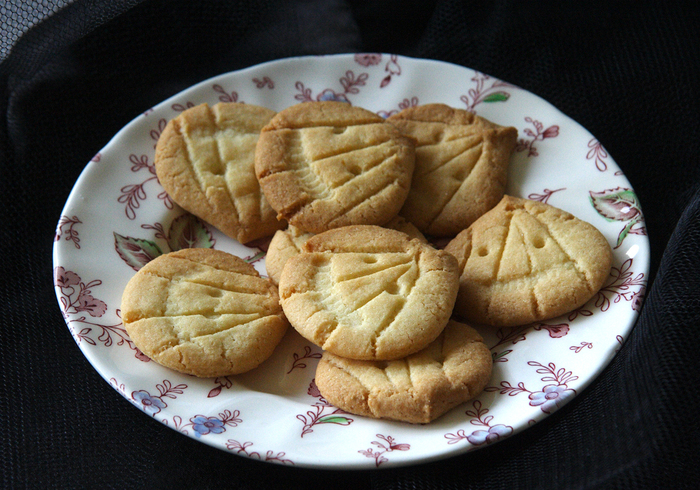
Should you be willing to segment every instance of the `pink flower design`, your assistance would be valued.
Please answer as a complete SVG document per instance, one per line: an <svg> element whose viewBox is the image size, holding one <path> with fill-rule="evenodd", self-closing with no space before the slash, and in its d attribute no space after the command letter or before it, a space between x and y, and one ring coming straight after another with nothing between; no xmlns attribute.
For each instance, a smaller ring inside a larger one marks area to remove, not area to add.
<svg viewBox="0 0 700 490"><path fill-rule="evenodd" d="M55 285L60 288L66 288L72 286L79 285L81 281L80 277L75 273L71 271L66 271L61 265L55 269L54 278Z"/></svg>
<svg viewBox="0 0 700 490"><path fill-rule="evenodd" d="M538 324L533 328L538 331L543 329L548 331L551 338L561 338L567 335L570 329L569 325L565 323L561 324L552 325L542 324Z"/></svg>
<svg viewBox="0 0 700 490"><path fill-rule="evenodd" d="M410 450L410 444L396 444L395 439L391 436L385 436L381 434L375 435L386 442L386 445L378 441L374 441L370 444L377 446L377 451L370 447L366 450L359 450L358 452L369 458L374 458L376 467L378 467L383 463L388 461L384 454L394 451L406 451Z"/></svg>
<svg viewBox="0 0 700 490"><path fill-rule="evenodd" d="M105 313L107 309L107 305L102 301L94 298L91 294L81 293L78 298L78 306L76 307L76 311L84 311L88 312L91 316L96 317L101 317Z"/></svg>
<svg viewBox="0 0 700 490"><path fill-rule="evenodd" d="M530 142L526 139L519 139L516 146L515 151L528 151L527 157L540 155L534 145L535 142L544 140L544 139L557 137L559 134L559 126L555 125L549 127L545 129L543 123L526 116L525 121L533 125L535 132L532 129L526 128L523 132L530 138Z"/></svg>
<svg viewBox="0 0 700 490"><path fill-rule="evenodd" d="M382 55L377 53L366 53L362 54L355 54L354 58L355 62L362 66L367 67L377 65L381 62Z"/></svg>

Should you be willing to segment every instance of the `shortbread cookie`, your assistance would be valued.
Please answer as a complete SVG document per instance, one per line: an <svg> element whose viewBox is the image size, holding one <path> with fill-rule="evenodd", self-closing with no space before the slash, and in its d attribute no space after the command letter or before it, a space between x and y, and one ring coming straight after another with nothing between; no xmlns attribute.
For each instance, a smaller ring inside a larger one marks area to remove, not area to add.
<svg viewBox="0 0 700 490"><path fill-rule="evenodd" d="M265 264L268 277L272 283L278 285L284 265L290 257L297 255L301 252L303 245L315 234L305 232L290 224L286 230L277 230L270 243L265 258Z"/></svg>
<svg viewBox="0 0 700 490"><path fill-rule="evenodd" d="M499 204L454 238L444 249L458 258L460 272L460 288L455 311L468 321L502 327L521 325L552 318L580 307L595 295L609 276L612 260L611 248L605 237L594 226L575 217L567 212L544 203L509 196L505 196Z"/></svg>
<svg viewBox="0 0 700 490"><path fill-rule="evenodd" d="M306 232L319 233L329 229L356 224L381 225L397 215L407 196L414 167L414 149L413 140L401 134L398 129L370 111L341 102L306 102L289 107L277 114L262 130L255 154L256 175L270 204L278 213L278 217Z"/></svg>
<svg viewBox="0 0 700 490"><path fill-rule="evenodd" d="M406 234L411 238L415 238L424 243L428 243L427 239L420 230L407 220L402 217L398 215L388 222L382 225L382 227L391 229L396 230L402 232Z"/></svg>
<svg viewBox="0 0 700 490"><path fill-rule="evenodd" d="M458 288L457 263L453 256L398 231L370 225L357 225L331 230L314 236L304 244L304 253L288 258L282 273L279 289L283 309L292 326L304 337L326 350L343 357L366 360L387 360L401 358L422 349L435 339L446 325L451 315Z"/></svg>
<svg viewBox="0 0 700 490"><path fill-rule="evenodd" d="M347 412L369 417L395 420L413 423L428 423L455 407L475 397L481 393L490 379L492 368L492 356L480 335L470 326L451 320L438 338L424 349L403 359L390 361L366 361L350 360L325 352L317 367L315 381L323 397L333 405Z"/></svg>
<svg viewBox="0 0 700 490"><path fill-rule="evenodd" d="M506 188L509 162L516 144L517 130L513 127L502 127L465 110L455 109L443 104L429 104L408 108L388 118L389 122L397 126L403 133L416 139L416 154L415 169L410 192L400 213L424 233L437 237L453 237L498 203L503 196Z"/></svg>
<svg viewBox="0 0 700 490"><path fill-rule="evenodd" d="M315 235L300 230L291 224L286 230L278 230L273 237L268 248L265 261L267 273L269 278L275 285L279 285L279 280L285 263L292 256L296 255L302 251L302 247L308 239ZM416 238L427 243L426 239L418 229L400 216L397 216L382 227L398 230L405 233L412 238Z"/></svg>
<svg viewBox="0 0 700 490"><path fill-rule="evenodd" d="M156 145L155 166L159 181L172 199L184 209L213 225L225 234L243 243L267 236L284 227L286 223L277 221L275 211L270 207L261 190L254 172L254 154L260 131L270 120L275 112L259 106L239 103L219 103L210 108L206 103L186 110L167 124Z"/></svg>
<svg viewBox="0 0 700 490"><path fill-rule="evenodd" d="M121 311L123 323L131 339L142 352L155 361L171 369L201 377L225 376L250 371L269 357L286 332L288 325L280 306L277 288L258 274L254 267L237 257L227 253L210 249L182 249L156 258L140 269L127 285L122 298Z"/></svg>

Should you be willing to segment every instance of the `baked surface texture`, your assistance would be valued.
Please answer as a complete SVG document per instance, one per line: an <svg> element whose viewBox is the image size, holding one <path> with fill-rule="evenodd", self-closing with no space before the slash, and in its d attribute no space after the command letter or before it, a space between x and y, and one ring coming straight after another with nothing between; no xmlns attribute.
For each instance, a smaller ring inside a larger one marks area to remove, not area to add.
<svg viewBox="0 0 700 490"><path fill-rule="evenodd" d="M491 353L476 330L466 324L451 320L439 337L424 349L403 359L388 361L364 361L345 359L325 351L317 367L315 381L323 397L333 405L347 412L369 417L395 420L413 423L429 423L453 408L479 395L489 381L492 370L492 358Z"/></svg>
<svg viewBox="0 0 700 490"><path fill-rule="evenodd" d="M255 168L258 179L268 201L277 212L279 219L284 220L306 232L317 233L343 226L357 224L381 225L397 215L407 196L414 168L414 141L401 134L398 129L370 111L341 102L305 102L285 109L276 115L262 130L255 154Z"/></svg>
<svg viewBox="0 0 700 490"><path fill-rule="evenodd" d="M421 350L438 336L450 318L458 288L457 262L453 256L398 231L370 225L356 225L332 230L314 236L305 243L304 252L288 259L281 276L279 290L282 307L292 326L305 338L326 350L343 357L366 360L382 360L397 359Z"/></svg>
<svg viewBox="0 0 700 490"><path fill-rule="evenodd" d="M315 234L304 232L290 224L286 229L277 231L270 242L267 252L265 261L267 273L270 280L276 285L278 285L284 265L289 258L300 253L306 241ZM397 230L407 234L412 238L416 238L427 243L426 239L420 231L413 225L400 216L396 216L387 223L383 225L383 227Z"/></svg>
<svg viewBox="0 0 700 490"><path fill-rule="evenodd" d="M555 317L580 307L596 294L609 276L612 262L612 250L604 236L592 225L556 207L540 202L505 195L499 204L454 238L444 249L458 259L460 274L460 286L455 312L468 321L500 327L522 325Z"/></svg>
<svg viewBox="0 0 700 490"><path fill-rule="evenodd" d="M387 119L404 133L416 140L416 154L415 169L410 192L400 213L425 234L440 237L453 237L498 203L503 196L506 188L509 161L516 145L517 131L514 127L503 127L467 111L453 108L443 104L426 104L405 109Z"/></svg>
<svg viewBox="0 0 700 490"><path fill-rule="evenodd" d="M129 335L139 349L153 360L171 369L201 377L223 376L245 372L253 369L270 356L289 327L280 306L277 288L259 275L252 265L233 255L212 249L184 249L157 257L139 270L126 286L122 299L122 320Z"/></svg>
<svg viewBox="0 0 700 490"><path fill-rule="evenodd" d="M284 227L285 223L277 220L275 211L270 207L261 190L254 172L254 154L260 131L270 120L275 112L263 107L240 103L219 103L211 107L203 104L190 108L168 122L159 139L156 147L155 164L158 179L171 198L181 207L211 224L228 236L244 243L273 234L276 230Z"/></svg>
<svg viewBox="0 0 700 490"><path fill-rule="evenodd" d="M265 259L266 270L269 278L272 283L278 285L285 264L289 258L301 253L303 246L314 234L303 231L290 224L286 229L277 231L274 235L268 247Z"/></svg>

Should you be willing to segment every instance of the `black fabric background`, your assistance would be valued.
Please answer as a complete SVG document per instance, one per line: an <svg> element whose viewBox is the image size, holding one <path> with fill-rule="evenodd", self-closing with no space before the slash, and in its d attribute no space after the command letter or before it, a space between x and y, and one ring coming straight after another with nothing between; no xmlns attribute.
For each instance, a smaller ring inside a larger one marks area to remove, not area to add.
<svg viewBox="0 0 700 490"><path fill-rule="evenodd" d="M0 481L3 488L305 488L448 489L507 488L574 489L695 488L700 474L697 331L700 326L700 68L700 16L683 2L569 2L433 0L309 0L285 1L77 0L27 31L0 65L0 132L2 221L0 357ZM604 373L571 403L541 423L509 439L467 455L413 467L351 473L282 467L237 457L186 438L138 411L101 379L80 352L64 324L53 290L51 253L54 230L69 191L86 163L118 130L144 110L192 84L220 73L287 56L361 51L395 53L462 64L520 86L548 100L595 135L625 172L643 205L652 251L652 268L645 306L632 335ZM9 1L2 12L3 39L26 25L26 20L13 13L22 2Z"/></svg>

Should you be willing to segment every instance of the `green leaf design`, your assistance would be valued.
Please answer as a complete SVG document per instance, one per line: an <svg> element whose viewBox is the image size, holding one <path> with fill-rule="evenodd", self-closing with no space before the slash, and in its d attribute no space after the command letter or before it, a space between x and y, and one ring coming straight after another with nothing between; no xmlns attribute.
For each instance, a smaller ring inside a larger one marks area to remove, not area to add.
<svg viewBox="0 0 700 490"><path fill-rule="evenodd" d="M260 251L255 254L244 259L247 263L253 263L258 261L265 257L266 253L267 252L261 251Z"/></svg>
<svg viewBox="0 0 700 490"><path fill-rule="evenodd" d="M115 248L120 257L132 268L137 271L142 267L155 258L163 254L163 253L156 243L147 240L130 237L125 237L113 232L115 239Z"/></svg>
<svg viewBox="0 0 700 490"><path fill-rule="evenodd" d="M317 424L327 423L331 423L341 425L349 425L353 420L343 416L335 415L328 415L318 419Z"/></svg>
<svg viewBox="0 0 700 490"><path fill-rule="evenodd" d="M637 225L641 220L639 216L628 222L626 226L623 228L618 236L617 242L615 248L619 248L622 243L627 236L635 225Z"/></svg>
<svg viewBox="0 0 700 490"><path fill-rule="evenodd" d="M625 188L617 188L598 192L590 192L590 199L593 206L599 214L609 221L627 221L636 219L641 213L637 197L633 190Z"/></svg>
<svg viewBox="0 0 700 490"><path fill-rule="evenodd" d="M171 224L167 240L171 251L175 251L190 248L213 248L215 241L208 229L198 218L193 215L186 213L173 220Z"/></svg>
<svg viewBox="0 0 700 490"><path fill-rule="evenodd" d="M483 102L491 103L492 102L504 102L508 100L510 96L511 95L506 92L496 92L489 95L483 99Z"/></svg>
<svg viewBox="0 0 700 490"><path fill-rule="evenodd" d="M500 359L506 356L512 352L512 350L506 350L499 353L492 353L492 358L493 362L499 362L499 358Z"/></svg>

